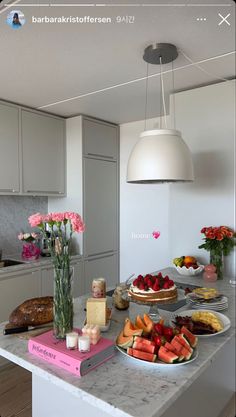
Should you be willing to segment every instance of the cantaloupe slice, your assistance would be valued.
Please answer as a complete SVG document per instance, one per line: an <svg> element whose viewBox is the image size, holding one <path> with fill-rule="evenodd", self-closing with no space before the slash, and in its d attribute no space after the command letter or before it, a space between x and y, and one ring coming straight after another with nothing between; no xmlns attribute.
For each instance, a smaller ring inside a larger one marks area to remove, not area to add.
<svg viewBox="0 0 236 417"><path fill-rule="evenodd" d="M143 329L141 329L134 325L130 320L131 319L126 319L123 331L123 335L127 337L128 336L133 336L138 335L136 336L141 336L143 332Z"/></svg>
<svg viewBox="0 0 236 417"><path fill-rule="evenodd" d="M147 314L144 314L143 319L142 318L139 314L136 318L135 324L136 326L144 331L144 333L150 333L152 331L153 327L153 322Z"/></svg>
<svg viewBox="0 0 236 417"><path fill-rule="evenodd" d="M123 332L123 328L122 330L118 336L116 340L116 345L124 349L128 349L127 348L132 346L133 344L133 336L124 336Z"/></svg>

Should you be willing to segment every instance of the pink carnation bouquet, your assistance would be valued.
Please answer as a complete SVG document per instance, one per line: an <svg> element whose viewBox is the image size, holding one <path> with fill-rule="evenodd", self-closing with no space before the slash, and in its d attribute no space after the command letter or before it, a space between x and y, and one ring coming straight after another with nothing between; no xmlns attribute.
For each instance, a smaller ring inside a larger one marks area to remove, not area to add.
<svg viewBox="0 0 236 417"><path fill-rule="evenodd" d="M41 214L39 213L34 214L29 217L30 226L39 228L47 242L51 254L54 267L54 291L53 306L54 336L59 339L64 339L67 333L73 330L73 306L72 283L72 277L73 273L70 267L70 257L72 236L74 232L81 233L86 229L82 219L79 214L72 212Z"/></svg>
<svg viewBox="0 0 236 417"><path fill-rule="evenodd" d="M81 233L85 231L85 226L81 217L79 214L72 212L56 212L54 213L44 214L38 213L31 215L28 220L31 227L35 227L39 228L42 233L44 237L48 242L49 247L55 268L63 268L69 262L70 258L70 249L72 238L73 232ZM48 237L48 232L50 233L50 237Z"/></svg>

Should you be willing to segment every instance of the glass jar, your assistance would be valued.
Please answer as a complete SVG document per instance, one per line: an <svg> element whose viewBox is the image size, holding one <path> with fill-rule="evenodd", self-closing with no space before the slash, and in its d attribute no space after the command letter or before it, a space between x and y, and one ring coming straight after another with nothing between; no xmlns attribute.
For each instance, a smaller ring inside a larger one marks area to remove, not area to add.
<svg viewBox="0 0 236 417"><path fill-rule="evenodd" d="M112 297L113 297L113 303L115 307L119 310L125 310L129 308L129 301L124 299L123 297L124 293L127 289L127 287L125 283L117 285Z"/></svg>

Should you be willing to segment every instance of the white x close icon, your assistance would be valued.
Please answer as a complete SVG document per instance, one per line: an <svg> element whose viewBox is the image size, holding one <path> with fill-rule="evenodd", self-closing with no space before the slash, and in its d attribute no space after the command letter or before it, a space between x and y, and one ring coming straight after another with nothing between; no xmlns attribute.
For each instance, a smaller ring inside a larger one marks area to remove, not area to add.
<svg viewBox="0 0 236 417"><path fill-rule="evenodd" d="M230 12L227 16L223 17L219 12L218 15L222 20L218 23L219 27L224 21L229 27L230 25L230 24L227 20L227 19L230 15Z"/></svg>

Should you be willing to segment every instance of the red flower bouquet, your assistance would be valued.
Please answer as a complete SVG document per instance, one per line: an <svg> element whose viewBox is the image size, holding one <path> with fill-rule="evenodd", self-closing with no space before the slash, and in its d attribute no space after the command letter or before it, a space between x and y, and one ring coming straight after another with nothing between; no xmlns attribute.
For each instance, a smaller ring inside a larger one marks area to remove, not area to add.
<svg viewBox="0 0 236 417"><path fill-rule="evenodd" d="M233 230L228 227L224 226L217 227L202 227L201 231L205 236L205 243L199 246L200 249L204 249L210 252L210 262L216 266L218 278L223 278L223 256L229 255L235 244L235 234Z"/></svg>

